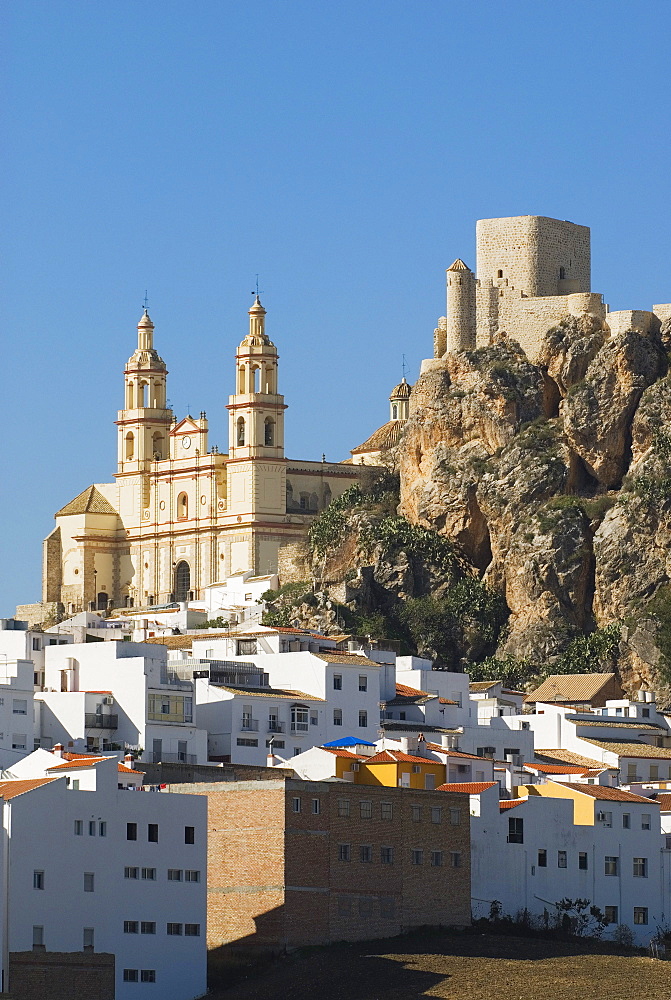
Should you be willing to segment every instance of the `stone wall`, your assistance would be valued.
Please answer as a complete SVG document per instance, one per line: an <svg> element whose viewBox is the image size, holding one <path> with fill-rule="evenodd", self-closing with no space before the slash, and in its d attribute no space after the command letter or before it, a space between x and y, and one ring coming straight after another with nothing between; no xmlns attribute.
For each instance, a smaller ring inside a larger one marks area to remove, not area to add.
<svg viewBox="0 0 671 1000"><path fill-rule="evenodd" d="M115 955L105 953L85 952L61 953L35 950L27 952L11 953L9 957L9 983L12 997L16 1000L85 1000L115 1000Z"/></svg>
<svg viewBox="0 0 671 1000"><path fill-rule="evenodd" d="M311 578L311 569L309 565L309 551L306 541L299 541L280 545L278 552L278 573L280 585L296 582L301 582Z"/></svg>

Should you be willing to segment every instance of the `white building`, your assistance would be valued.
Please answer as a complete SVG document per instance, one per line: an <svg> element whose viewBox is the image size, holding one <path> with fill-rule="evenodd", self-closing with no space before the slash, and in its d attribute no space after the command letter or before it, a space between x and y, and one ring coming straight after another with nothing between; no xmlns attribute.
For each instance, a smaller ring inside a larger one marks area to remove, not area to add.
<svg viewBox="0 0 671 1000"><path fill-rule="evenodd" d="M5 769L11 766L15 761L33 750L34 742L34 669L31 659L9 655L0 651L0 769ZM11 632L0 631L0 637L15 636L26 642L27 633L23 631Z"/></svg>
<svg viewBox="0 0 671 1000"><path fill-rule="evenodd" d="M2 814L2 891L0 903L4 984L10 990L8 956L15 951L81 952L84 963L87 951L115 954L117 1000L133 1000L141 983L154 984L162 1000L194 1000L206 990L206 926L207 802L202 796L136 793L118 789L118 763L115 758L65 761L39 750L16 766L17 778L0 782L0 810Z"/></svg>
<svg viewBox="0 0 671 1000"><path fill-rule="evenodd" d="M265 607L261 599L263 594L269 590L276 590L280 584L277 574L256 576L250 569L233 575L224 581L211 584L203 588L203 602L209 618L222 617L232 625L250 621L259 623Z"/></svg>
<svg viewBox="0 0 671 1000"><path fill-rule="evenodd" d="M51 634L28 629L27 623L13 619L0 619L0 661L32 660L34 675L33 679L34 685L38 690L44 683L44 651L46 647L54 645L64 645L73 641L72 635L55 633Z"/></svg>
<svg viewBox="0 0 671 1000"><path fill-rule="evenodd" d="M611 936L618 924L628 925L637 944L647 944L660 927L667 926L669 914L662 897L659 805L623 790L596 785L552 784L530 787L527 798L499 801L497 785L470 796L473 917L489 916L494 907L513 917L526 912L541 922L556 919L559 900L587 899L601 910L609 922L603 936Z"/></svg>
<svg viewBox="0 0 671 1000"><path fill-rule="evenodd" d="M45 669L45 690L36 695L41 740L51 745L58 743L68 744L82 738L90 751L117 749L142 750L141 759L147 761L207 763L207 734L196 726L194 712L194 685L167 668L167 649L163 646L120 641L77 644L47 649Z"/></svg>

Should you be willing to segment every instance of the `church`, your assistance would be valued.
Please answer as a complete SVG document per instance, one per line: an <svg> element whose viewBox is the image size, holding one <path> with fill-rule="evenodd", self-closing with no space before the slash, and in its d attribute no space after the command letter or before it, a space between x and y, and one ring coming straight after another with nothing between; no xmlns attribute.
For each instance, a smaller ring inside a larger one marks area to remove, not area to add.
<svg viewBox="0 0 671 1000"><path fill-rule="evenodd" d="M339 463L288 460L284 454L284 398L279 392L277 348L265 332L266 311L257 297L249 312L249 330L235 354L235 393L229 397L229 454L208 445L208 425L205 413L178 421L167 404L167 366L154 347L154 326L146 309L137 326L137 346L124 371L124 408L118 412L118 462L114 482L90 485L55 514L56 526L44 543L42 611L70 615L81 610L147 606L202 599L203 588L250 568L258 576L277 572L279 546L301 540L314 516L365 474L361 466L379 464L380 442L362 446L350 461ZM403 409L392 398L392 414L407 416L408 386L401 389Z"/></svg>

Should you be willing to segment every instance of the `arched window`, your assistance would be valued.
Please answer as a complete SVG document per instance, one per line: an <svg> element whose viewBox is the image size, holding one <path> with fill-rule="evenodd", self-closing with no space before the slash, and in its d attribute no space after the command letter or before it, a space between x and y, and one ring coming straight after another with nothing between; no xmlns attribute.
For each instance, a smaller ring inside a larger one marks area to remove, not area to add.
<svg viewBox="0 0 671 1000"><path fill-rule="evenodd" d="M398 419L398 405L396 404L392 404L392 419Z"/></svg>
<svg viewBox="0 0 671 1000"><path fill-rule="evenodd" d="M274 438L275 422L271 417L267 417L264 422L265 434L265 446L274 446Z"/></svg>
<svg viewBox="0 0 671 1000"><path fill-rule="evenodd" d="M309 729L309 711L307 707L299 704L291 705L291 733L307 733Z"/></svg>
<svg viewBox="0 0 671 1000"><path fill-rule="evenodd" d="M180 561L175 568L175 583L174 587L175 601L182 602L189 599L190 583L190 569L189 564L185 561Z"/></svg>
<svg viewBox="0 0 671 1000"><path fill-rule="evenodd" d="M565 267L561 266L560 265L559 272L559 278L560 280L564 280L566 278L566 274Z"/></svg>
<svg viewBox="0 0 671 1000"><path fill-rule="evenodd" d="M145 381L141 381L138 386L138 394L137 407L142 408L147 406L147 395L148 383Z"/></svg>
<svg viewBox="0 0 671 1000"><path fill-rule="evenodd" d="M134 455L134 434L130 431L126 434L125 441L125 459L129 461L133 459Z"/></svg>
<svg viewBox="0 0 671 1000"><path fill-rule="evenodd" d="M499 269L497 272L497 278L502 279L503 277L503 270Z"/></svg>
<svg viewBox="0 0 671 1000"><path fill-rule="evenodd" d="M164 439L162 434L157 431L152 435L152 451L154 459L161 460L163 456Z"/></svg>
<svg viewBox="0 0 671 1000"><path fill-rule="evenodd" d="M287 479L286 486L286 504L288 509L293 506L294 502L293 495L293 488L290 482Z"/></svg>
<svg viewBox="0 0 671 1000"><path fill-rule="evenodd" d="M243 417L239 417L237 423L237 446L245 446L245 422Z"/></svg>
<svg viewBox="0 0 671 1000"><path fill-rule="evenodd" d="M107 610L109 599L107 592L99 592L97 595L97 610Z"/></svg>
<svg viewBox="0 0 671 1000"><path fill-rule="evenodd" d="M274 368L267 366L265 370L265 383L264 392L267 394L275 394L275 373Z"/></svg>
<svg viewBox="0 0 671 1000"><path fill-rule="evenodd" d="M132 382L127 383L127 408L131 409L134 408L134 386Z"/></svg>
<svg viewBox="0 0 671 1000"><path fill-rule="evenodd" d="M183 492L179 494L177 501L177 519L186 519L188 516L188 498L187 493Z"/></svg>
<svg viewBox="0 0 671 1000"><path fill-rule="evenodd" d="M251 383L250 388L251 392L256 393L260 392L260 367L254 367L251 371Z"/></svg>
<svg viewBox="0 0 671 1000"><path fill-rule="evenodd" d="M244 394L245 390L245 369L242 365L238 370L238 393Z"/></svg>

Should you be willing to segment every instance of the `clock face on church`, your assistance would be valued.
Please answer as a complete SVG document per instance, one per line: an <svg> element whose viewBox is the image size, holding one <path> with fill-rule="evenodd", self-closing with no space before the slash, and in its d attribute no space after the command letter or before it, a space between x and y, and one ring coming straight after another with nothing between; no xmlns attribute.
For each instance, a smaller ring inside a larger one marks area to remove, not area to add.
<svg viewBox="0 0 671 1000"><path fill-rule="evenodd" d="M189 449L191 445L191 438L188 436L184 436L182 439L182 445L184 449Z"/></svg>

